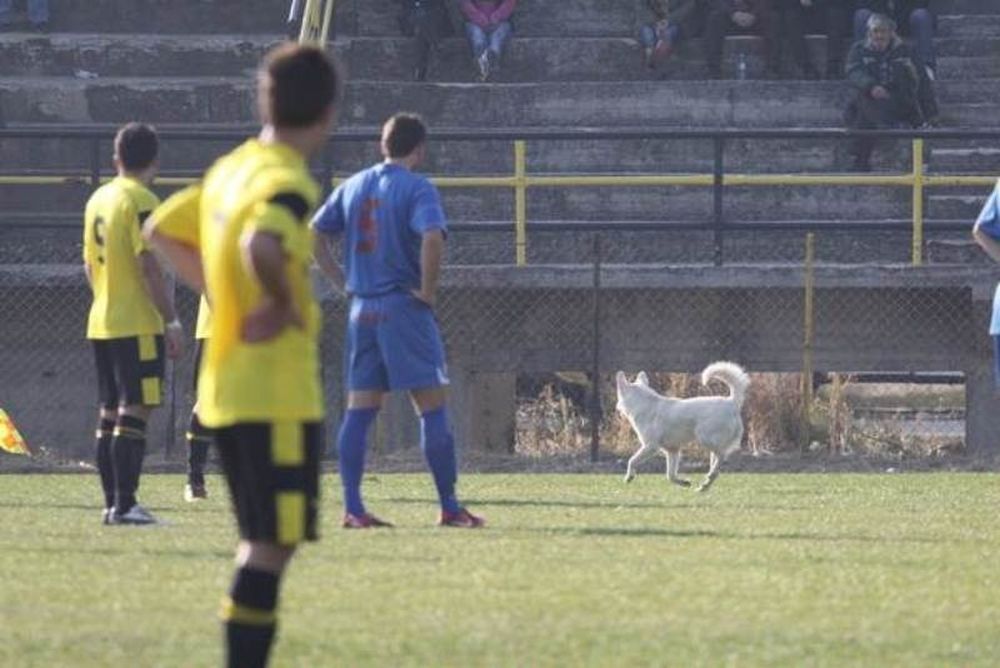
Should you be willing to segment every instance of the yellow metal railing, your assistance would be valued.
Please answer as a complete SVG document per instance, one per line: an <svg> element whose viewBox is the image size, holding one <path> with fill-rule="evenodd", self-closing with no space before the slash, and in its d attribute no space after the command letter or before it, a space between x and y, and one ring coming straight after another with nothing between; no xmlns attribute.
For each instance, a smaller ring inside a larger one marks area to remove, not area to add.
<svg viewBox="0 0 1000 668"><path fill-rule="evenodd" d="M325 48L328 41L329 31L333 14L334 0L306 0L298 42L318 45Z"/></svg>
<svg viewBox="0 0 1000 668"><path fill-rule="evenodd" d="M715 181L713 174L611 175L530 175L526 163L527 142L521 138L513 141L514 176L432 176L431 181L441 188L508 188L513 190L515 199L514 213L515 251L516 264L525 265L527 256L527 190L533 187L665 187L669 186L714 187ZM913 265L921 265L924 234L924 216L923 201L924 191L929 188L963 186L994 186L997 177L977 175L926 175L923 157L924 141L921 137L912 141L912 170L908 173L884 174L748 174L726 173L722 175L722 186L778 187L783 186L865 186L908 187L912 189L912 240L911 261ZM0 185L38 185L92 183L92 178L78 173L68 175L0 176ZM195 181L194 177L165 176L156 178L159 185L182 186ZM342 181L343 177L333 177L331 183L335 185ZM326 8L332 9L332 1Z"/></svg>

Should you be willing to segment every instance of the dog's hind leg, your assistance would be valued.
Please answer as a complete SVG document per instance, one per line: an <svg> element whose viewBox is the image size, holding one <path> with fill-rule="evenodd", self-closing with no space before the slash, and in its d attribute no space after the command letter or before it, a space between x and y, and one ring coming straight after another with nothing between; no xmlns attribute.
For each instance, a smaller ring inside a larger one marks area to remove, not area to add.
<svg viewBox="0 0 1000 668"><path fill-rule="evenodd" d="M702 492L707 491L719 474L719 470L722 458L714 452L710 452L710 468L705 478L699 486L698 485L697 491Z"/></svg>
<svg viewBox="0 0 1000 668"><path fill-rule="evenodd" d="M678 449L672 452L668 450L664 450L667 460L667 476L671 483L684 487L688 487L691 485L690 481L683 479L678 476L678 471L681 458L681 451Z"/></svg>
<svg viewBox="0 0 1000 668"><path fill-rule="evenodd" d="M638 451L633 454L628 461L627 470L625 475L624 482L629 483L636 477L636 466L656 451L654 447L643 444Z"/></svg>

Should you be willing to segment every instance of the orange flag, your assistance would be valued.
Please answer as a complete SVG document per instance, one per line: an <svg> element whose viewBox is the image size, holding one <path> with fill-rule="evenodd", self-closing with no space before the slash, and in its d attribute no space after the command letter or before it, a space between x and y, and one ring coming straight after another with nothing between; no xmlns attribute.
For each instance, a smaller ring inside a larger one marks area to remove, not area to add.
<svg viewBox="0 0 1000 668"><path fill-rule="evenodd" d="M12 420L3 409L0 409L0 449L4 450L11 453L30 455L30 452L24 440L16 428Z"/></svg>

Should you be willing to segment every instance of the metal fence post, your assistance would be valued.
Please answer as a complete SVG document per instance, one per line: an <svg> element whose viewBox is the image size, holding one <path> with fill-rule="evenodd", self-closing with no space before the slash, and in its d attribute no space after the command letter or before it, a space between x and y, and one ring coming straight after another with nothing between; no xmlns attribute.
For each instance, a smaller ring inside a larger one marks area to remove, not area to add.
<svg viewBox="0 0 1000 668"><path fill-rule="evenodd" d="M713 217L712 221L714 234L714 264L720 267L723 263L723 231L722 227L724 222L723 195L724 163L723 159L724 149L724 138L716 135L713 139Z"/></svg>
<svg viewBox="0 0 1000 668"><path fill-rule="evenodd" d="M515 195L515 254L517 266L524 266L526 262L526 188L527 184L526 173L526 142L522 140L514 140Z"/></svg>
<svg viewBox="0 0 1000 668"><path fill-rule="evenodd" d="M601 313L600 305L601 295L601 257L602 249L600 233L595 233L593 244L593 295L592 300L593 322L593 353L591 375L590 417L591 429L591 440L590 453L591 461L597 461L599 453L601 413L600 388L599 384L600 374L601 329L600 325Z"/></svg>
<svg viewBox="0 0 1000 668"><path fill-rule="evenodd" d="M90 171L91 186L95 189L100 186L101 170L100 143L100 136L94 136L91 144Z"/></svg>
<svg viewBox="0 0 1000 668"><path fill-rule="evenodd" d="M806 234L804 277L804 308L803 367L801 377L801 391L802 403L800 437L800 455L805 453L809 441L811 421L811 408L813 397L813 355L814 333L814 287L815 283L814 268L814 248L815 234L811 232Z"/></svg>
<svg viewBox="0 0 1000 668"><path fill-rule="evenodd" d="M913 180L912 191L913 230L912 239L912 266L918 266L922 264L923 230L923 216L924 158L923 154L924 144L923 138L914 138L912 142L912 176Z"/></svg>

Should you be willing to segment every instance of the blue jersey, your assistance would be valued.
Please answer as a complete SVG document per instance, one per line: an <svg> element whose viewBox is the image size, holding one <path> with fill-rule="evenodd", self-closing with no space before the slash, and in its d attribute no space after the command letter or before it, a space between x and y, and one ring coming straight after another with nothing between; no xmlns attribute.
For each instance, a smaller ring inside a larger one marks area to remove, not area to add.
<svg viewBox="0 0 1000 668"><path fill-rule="evenodd" d="M421 285L420 251L423 233L434 230L446 231L446 221L437 190L426 178L398 165L381 163L356 174L338 187L318 211L313 220L314 230L329 235L343 235L344 265L347 293L364 297L383 295L392 292L419 289Z"/></svg>

